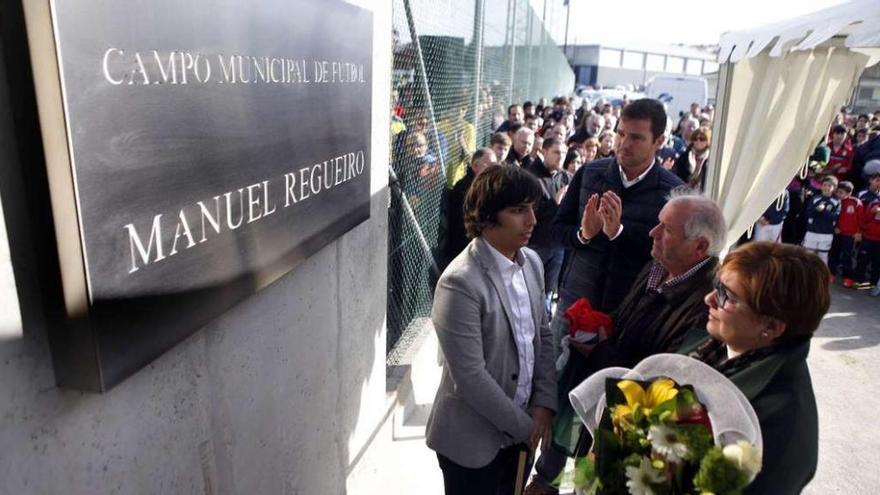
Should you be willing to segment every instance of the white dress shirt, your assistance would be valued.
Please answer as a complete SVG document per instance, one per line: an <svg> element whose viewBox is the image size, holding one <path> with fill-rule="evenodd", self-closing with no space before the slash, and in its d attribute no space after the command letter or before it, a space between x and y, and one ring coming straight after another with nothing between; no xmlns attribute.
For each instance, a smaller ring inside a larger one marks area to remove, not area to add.
<svg viewBox="0 0 880 495"><path fill-rule="evenodd" d="M627 189L643 180L646 176L652 169L655 165L653 161L652 164L641 174L632 180L628 180L626 175L622 167L618 163L620 175L624 189Z"/></svg>
<svg viewBox="0 0 880 495"><path fill-rule="evenodd" d="M518 354L519 368L516 393L514 399L515 403L524 409L527 408L531 393L535 361L534 350L534 340L536 331L531 308L531 302L523 271L524 257L519 249L516 254L514 262L506 257L488 243L486 243L490 248L497 265L510 302L513 319L511 323Z"/></svg>

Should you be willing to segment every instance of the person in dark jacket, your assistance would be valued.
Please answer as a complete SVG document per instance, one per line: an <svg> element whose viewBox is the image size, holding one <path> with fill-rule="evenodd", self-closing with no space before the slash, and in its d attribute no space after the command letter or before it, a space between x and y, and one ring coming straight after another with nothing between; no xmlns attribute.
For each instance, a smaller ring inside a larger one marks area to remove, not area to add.
<svg viewBox="0 0 880 495"><path fill-rule="evenodd" d="M854 143L855 147L853 161L853 166L850 173L850 181L854 183L856 192L868 187L869 175L864 173L865 166L869 161L880 159L880 133L870 138L865 142L859 145L858 142Z"/></svg>
<svg viewBox="0 0 880 495"><path fill-rule="evenodd" d="M494 132L508 132L511 126L515 124L523 124L525 115L523 107L517 104L513 104L508 107L508 119L503 122Z"/></svg>
<svg viewBox="0 0 880 495"><path fill-rule="evenodd" d="M706 177L706 165L708 162L709 150L711 143L711 130L707 127L700 127L690 133L690 140L688 145L684 152L677 157L673 165L672 171L690 187L695 189L704 190Z"/></svg>
<svg viewBox="0 0 880 495"><path fill-rule="evenodd" d="M790 193L786 188L780 197L775 200L765 211L755 224L754 229L753 241L760 241L781 242L781 236L784 222L788 214L790 206Z"/></svg>
<svg viewBox="0 0 880 495"><path fill-rule="evenodd" d="M745 490L746 495L770 494L779 495L800 493L815 474L818 458L818 419L816 403L806 359L809 351L810 341L830 305L830 273L825 263L816 255L798 246L764 242L753 242L737 249L725 258L714 290L704 298L709 309L708 332L698 329L689 335L680 351L707 363L726 376L740 389L753 407L760 425L763 442L763 466L756 478ZM792 290L792 281L797 281L797 290Z"/></svg>
<svg viewBox="0 0 880 495"><path fill-rule="evenodd" d="M597 310L609 313L614 310L629 290L640 271L650 259L651 241L648 233L657 223L657 217L670 191L683 182L661 166L655 158L655 152L663 144L666 116L661 104L655 100L642 99L633 102L624 109L618 128L618 155L614 158L593 161L581 167L574 176L561 202L553 224L553 234L563 246L573 250L571 262L561 281L555 322L557 341L564 333L564 323L560 320L568 306L581 297L586 297Z"/></svg>
<svg viewBox="0 0 880 495"><path fill-rule="evenodd" d="M519 166L525 168L532 160L530 156L535 140L534 132L530 128L519 126L512 138L512 146L504 162L508 164Z"/></svg>
<svg viewBox="0 0 880 495"><path fill-rule="evenodd" d="M711 200L687 189L673 190L670 200L659 214L660 223L650 232L653 241L651 253L654 260L642 270L632 288L615 312L611 314L614 330L612 336L595 344L571 344L585 359L578 360L576 366L567 366L560 380L559 392L567 400L559 401L560 408L554 420L554 445L540 456L536 465L537 472L526 491L527 495L557 494L559 489L553 483L564 467L567 456L587 449L588 435L576 447L571 441L578 433L572 429L577 422L567 397L568 390L597 371L612 366L632 367L641 360L653 354L678 351L687 332L695 328L705 328L709 312L702 299L712 289L718 255L725 245L726 225L720 208ZM573 383L565 380L574 377Z"/></svg>
<svg viewBox="0 0 880 495"><path fill-rule="evenodd" d="M565 183L558 176L566 173L561 169L567 150L567 146L562 140L555 138L548 138L543 141L543 160L534 160L524 168L538 179L542 187L542 196L536 209L537 223L533 231L528 247L534 250L542 260L544 268L545 308L549 316L551 312L551 306L552 296L557 290L559 274L563 263L564 249L552 235L552 222L558 209L559 193Z"/></svg>
<svg viewBox="0 0 880 495"><path fill-rule="evenodd" d="M452 189L446 196L445 207L445 214L447 221L447 233L443 247L444 261L444 266L453 260L458 254L462 252L469 242L465 229L463 208L465 196L473 180L483 171L491 165L498 162L496 154L491 148L482 148L473 153L465 177L458 181Z"/></svg>

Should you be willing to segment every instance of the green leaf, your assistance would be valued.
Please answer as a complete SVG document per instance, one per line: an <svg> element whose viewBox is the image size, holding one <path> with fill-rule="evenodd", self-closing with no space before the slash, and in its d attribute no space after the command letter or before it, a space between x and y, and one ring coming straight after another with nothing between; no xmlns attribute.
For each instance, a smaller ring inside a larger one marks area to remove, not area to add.
<svg viewBox="0 0 880 495"><path fill-rule="evenodd" d="M711 492L717 495L739 495L748 483L746 474L738 469L734 464L725 458L720 447L714 447L705 455L700 464L700 468L694 479L694 486L703 492Z"/></svg>
<svg viewBox="0 0 880 495"><path fill-rule="evenodd" d="M596 472L594 462L587 457L579 457L575 459L574 478L573 482L575 487L583 490L596 480Z"/></svg>

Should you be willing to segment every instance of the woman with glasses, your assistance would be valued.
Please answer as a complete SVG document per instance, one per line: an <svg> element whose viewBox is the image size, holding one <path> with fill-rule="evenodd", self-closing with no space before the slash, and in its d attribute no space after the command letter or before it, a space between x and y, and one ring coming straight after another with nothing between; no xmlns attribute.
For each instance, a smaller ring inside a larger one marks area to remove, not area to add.
<svg viewBox="0 0 880 495"><path fill-rule="evenodd" d="M813 335L830 305L829 269L816 255L798 246L765 242L753 242L735 250L725 258L712 291L704 298L709 310L707 331L692 332L681 351L712 366L736 384L754 407L762 430L763 444L763 469L745 492L751 494L779 494L798 493L814 476L817 464L818 440L817 410L806 360Z"/></svg>
<svg viewBox="0 0 880 495"><path fill-rule="evenodd" d="M690 187L694 189L704 190L706 173L705 172L709 154L709 149L711 142L711 130L707 127L701 127L691 132L689 139L689 143L685 151L678 156L673 166L672 171Z"/></svg>

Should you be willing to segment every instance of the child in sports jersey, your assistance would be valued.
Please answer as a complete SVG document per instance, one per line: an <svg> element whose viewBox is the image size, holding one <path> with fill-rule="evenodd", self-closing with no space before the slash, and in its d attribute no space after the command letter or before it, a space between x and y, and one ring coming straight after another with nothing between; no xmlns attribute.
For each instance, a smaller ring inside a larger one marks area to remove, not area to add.
<svg viewBox="0 0 880 495"><path fill-rule="evenodd" d="M863 213L861 227L862 238L858 256L858 261L855 275L858 289L871 289L871 296L880 296L880 287L876 287L880 277L880 174L874 174L869 179L869 189L860 193L859 197L863 206Z"/></svg>
<svg viewBox="0 0 880 495"><path fill-rule="evenodd" d="M807 218L806 234L802 243L803 247L816 253L824 262L828 263L828 255L833 241L835 226L840 209L840 201L833 195L839 183L835 176L826 176L822 181L821 194L812 196L807 202L804 212Z"/></svg>
<svg viewBox="0 0 880 495"><path fill-rule="evenodd" d="M838 275L838 270L843 277L843 287L851 288L854 284L853 278L854 252L856 237L860 237L863 207L860 200L852 195L853 189L853 183L844 180L839 185L836 191L836 196L840 201L840 211L836 225L834 238L829 259L829 268L833 276Z"/></svg>

